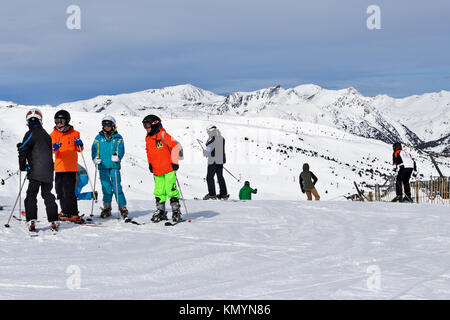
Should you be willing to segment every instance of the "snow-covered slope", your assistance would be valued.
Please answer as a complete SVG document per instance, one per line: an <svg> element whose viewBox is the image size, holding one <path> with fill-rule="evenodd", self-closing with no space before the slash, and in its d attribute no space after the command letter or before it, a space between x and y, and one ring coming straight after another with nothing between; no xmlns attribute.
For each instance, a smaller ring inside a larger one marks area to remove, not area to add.
<svg viewBox="0 0 450 320"><path fill-rule="evenodd" d="M447 205L407 205L384 203L275 201L222 202L192 201L187 202L191 223L185 222L174 227L166 227L161 224L132 225L122 223L114 219L105 220L100 228L63 224L55 237L47 230L41 231L38 238L29 238L22 223L13 222L10 229L0 228L1 263L0 274L0 299L112 299L116 300L133 299L426 299L450 299L449 239L450 218ZM137 221L149 223L153 200L133 200L129 202L130 213ZM47 228L41 207L39 227ZM83 202L80 209L89 211L90 203ZM4 221L7 213L0 210L0 220Z"/></svg>

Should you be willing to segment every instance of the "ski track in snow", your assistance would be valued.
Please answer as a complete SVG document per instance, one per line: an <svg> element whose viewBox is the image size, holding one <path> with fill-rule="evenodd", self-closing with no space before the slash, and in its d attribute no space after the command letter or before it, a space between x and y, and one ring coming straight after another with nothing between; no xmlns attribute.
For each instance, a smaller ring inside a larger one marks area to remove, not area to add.
<svg viewBox="0 0 450 320"><path fill-rule="evenodd" d="M227 202L221 201L186 201L191 213L184 218L193 220L173 227L150 223L154 201L131 200L129 204L130 217L146 225L126 224L114 218L103 220L101 228L62 223L58 234L53 236L47 227L44 208L40 205L38 227L44 228L35 239L29 237L23 223L13 220L9 229L2 227L0 234L0 299L217 299L450 299L450 246L448 206L406 204L345 202L267 201ZM369 290L367 283L370 276L367 269L372 266L380 268L381 283L379 290ZM80 289L70 289L67 285L75 274L68 272L69 265L80 268ZM90 202L80 202L81 211L90 212ZM9 211L0 211L1 222L8 218ZM112 214L118 216L117 207Z"/></svg>

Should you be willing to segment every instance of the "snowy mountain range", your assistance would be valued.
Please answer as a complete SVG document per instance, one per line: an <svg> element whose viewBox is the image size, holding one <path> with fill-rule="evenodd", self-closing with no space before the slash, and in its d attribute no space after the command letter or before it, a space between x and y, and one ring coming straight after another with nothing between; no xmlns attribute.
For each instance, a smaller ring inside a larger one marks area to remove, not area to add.
<svg viewBox="0 0 450 320"><path fill-rule="evenodd" d="M143 116L150 113L157 113L165 117L196 117L200 114L274 118L324 125L363 137L377 139L387 143L401 141L417 147L450 154L449 140L450 136L450 92L444 91L399 99L383 95L372 97L365 97L353 88L338 90L328 90L315 85L301 85L295 88L285 89L279 86L248 92L236 92L223 96L188 84L113 96L99 96L92 99L61 104L57 107L72 110L138 116Z"/></svg>

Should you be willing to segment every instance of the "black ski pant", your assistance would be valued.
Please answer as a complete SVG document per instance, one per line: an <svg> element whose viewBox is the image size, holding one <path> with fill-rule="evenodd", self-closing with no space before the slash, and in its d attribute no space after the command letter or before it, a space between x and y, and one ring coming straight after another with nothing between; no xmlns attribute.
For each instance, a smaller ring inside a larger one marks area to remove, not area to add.
<svg viewBox="0 0 450 320"><path fill-rule="evenodd" d="M206 179L208 186L208 192L210 196L216 196L216 191L214 179L214 176L217 175L217 177L220 189L220 195L227 195L227 189L224 177L223 176L223 164L210 164L209 166L208 164L207 175Z"/></svg>
<svg viewBox="0 0 450 320"><path fill-rule="evenodd" d="M55 175L55 186L57 197L60 202L61 209L64 214L70 217L74 215L78 215L77 197L75 192L76 184L76 172L57 172Z"/></svg>
<svg viewBox="0 0 450 320"><path fill-rule="evenodd" d="M409 180L410 180L413 170L413 168L405 168L401 167L399 171L397 176L396 183L396 193L397 197L402 197L402 187L403 185L405 195L411 198L411 193Z"/></svg>
<svg viewBox="0 0 450 320"><path fill-rule="evenodd" d="M41 195L44 200L47 216L48 222L58 221L58 208L56 203L55 198L51 191L53 187L53 183L47 183L39 181L30 178L25 200L26 221L37 220L37 214L38 210L37 205L37 197L40 187L41 189Z"/></svg>

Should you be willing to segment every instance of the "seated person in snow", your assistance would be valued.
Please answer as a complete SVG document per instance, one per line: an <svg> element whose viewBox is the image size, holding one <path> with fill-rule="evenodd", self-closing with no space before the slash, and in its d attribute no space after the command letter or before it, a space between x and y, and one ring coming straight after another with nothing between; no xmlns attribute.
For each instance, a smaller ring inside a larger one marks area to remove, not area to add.
<svg viewBox="0 0 450 320"><path fill-rule="evenodd" d="M257 193L257 189L252 189L250 186L250 182L246 180L244 185L240 190L239 195L239 199L242 200L251 200L251 195L252 193L255 194Z"/></svg>
<svg viewBox="0 0 450 320"><path fill-rule="evenodd" d="M76 190L75 192L78 200L92 200L92 192L81 192L84 187L89 183L89 180L87 172L85 168L79 164L78 165L78 170L76 178ZM98 195L97 191L95 191L95 198L93 199L97 199Z"/></svg>

